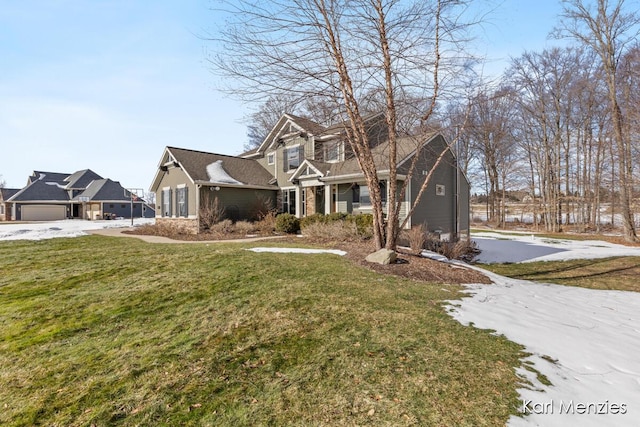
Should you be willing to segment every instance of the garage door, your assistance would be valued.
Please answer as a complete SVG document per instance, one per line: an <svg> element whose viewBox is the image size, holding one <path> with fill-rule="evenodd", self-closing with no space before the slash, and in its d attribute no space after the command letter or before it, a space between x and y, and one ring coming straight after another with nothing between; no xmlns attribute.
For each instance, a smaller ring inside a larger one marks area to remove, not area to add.
<svg viewBox="0 0 640 427"><path fill-rule="evenodd" d="M31 205L25 206L24 204L21 208L21 220L26 221L41 221L60 220L66 218L66 206L46 205Z"/></svg>

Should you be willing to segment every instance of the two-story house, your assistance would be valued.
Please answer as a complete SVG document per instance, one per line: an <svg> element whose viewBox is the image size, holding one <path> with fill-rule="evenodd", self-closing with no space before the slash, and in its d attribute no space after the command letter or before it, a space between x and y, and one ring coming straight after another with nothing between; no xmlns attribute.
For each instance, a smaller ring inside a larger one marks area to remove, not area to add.
<svg viewBox="0 0 640 427"><path fill-rule="evenodd" d="M259 147L239 156L227 156L171 147L165 148L150 190L156 192L159 205L156 216L157 221L180 220L189 224L193 230L198 230L199 212L202 205L216 198L231 219L254 219L256 201L267 202L280 212L286 212L302 217L316 213L328 214L334 212L367 213L372 211L368 188L357 161L345 139L343 124L325 127L305 118L284 114ZM444 234L455 235L467 232L469 225L469 182L456 166L456 158L441 135L437 134L422 140L412 137L399 138L397 144L397 160L399 185L407 178L407 172L420 143L424 144L402 201L401 220L405 218L416 199L425 177L433 166L440 153L445 152L444 158L436 168L426 190L407 225L426 224L428 229ZM387 134L383 114L368 117L367 128L377 169L384 203L388 197L389 185L389 166Z"/></svg>
<svg viewBox="0 0 640 427"><path fill-rule="evenodd" d="M92 220L115 216L127 218L136 217L155 217L154 209L144 201L135 197L118 182L106 179L89 169L85 169L70 174L66 173L35 171L27 178L27 184L24 188L14 191L4 201L2 209L5 213L5 219L23 221L46 221L68 219L88 219Z"/></svg>

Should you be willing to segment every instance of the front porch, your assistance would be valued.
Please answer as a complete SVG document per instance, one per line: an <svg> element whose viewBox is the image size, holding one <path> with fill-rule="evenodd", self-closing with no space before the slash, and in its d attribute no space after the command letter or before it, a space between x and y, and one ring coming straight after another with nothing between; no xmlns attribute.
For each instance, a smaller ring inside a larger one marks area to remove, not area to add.
<svg viewBox="0 0 640 427"><path fill-rule="evenodd" d="M357 180L341 182L326 183L315 179L310 181L299 180L296 186L281 189L281 211L292 214L299 218L318 213L327 215L336 212L351 214L371 214L373 210L368 189L365 182ZM388 215L388 209L387 202L389 194L388 180L382 180L380 184L382 193L384 213ZM402 204L399 221L403 222L410 207L409 190ZM407 228L411 227L410 220L407 224Z"/></svg>

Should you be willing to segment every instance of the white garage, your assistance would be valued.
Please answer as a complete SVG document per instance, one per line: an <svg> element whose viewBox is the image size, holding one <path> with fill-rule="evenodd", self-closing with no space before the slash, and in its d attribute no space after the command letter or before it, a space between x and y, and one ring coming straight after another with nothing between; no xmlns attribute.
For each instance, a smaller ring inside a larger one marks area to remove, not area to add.
<svg viewBox="0 0 640 427"><path fill-rule="evenodd" d="M61 220L66 219L66 206L54 205L22 205L21 210L21 221L42 221Z"/></svg>

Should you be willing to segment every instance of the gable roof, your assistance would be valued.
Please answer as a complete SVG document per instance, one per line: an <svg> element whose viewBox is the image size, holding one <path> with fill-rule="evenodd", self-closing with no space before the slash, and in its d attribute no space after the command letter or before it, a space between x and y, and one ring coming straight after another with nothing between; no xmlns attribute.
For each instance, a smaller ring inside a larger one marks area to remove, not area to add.
<svg viewBox="0 0 640 427"><path fill-rule="evenodd" d="M318 135L324 132L325 127L309 119L293 115L288 113L284 113L258 148L251 152L245 153L244 156L249 157L264 152L278 140L277 136L281 134L286 125L289 124L298 129L302 133L308 133L312 135Z"/></svg>
<svg viewBox="0 0 640 427"><path fill-rule="evenodd" d="M350 122L349 119L341 122L337 123L326 128L318 135L321 137L327 137L336 136L341 134L345 132L347 126ZM365 125L365 127L369 128L375 124L377 120L384 119L384 112L379 112L377 113L370 114L363 117L363 121Z"/></svg>
<svg viewBox="0 0 640 427"><path fill-rule="evenodd" d="M63 180L65 181L67 189L83 189L87 187L92 181L97 180L101 180L102 177L89 169L79 171L75 172Z"/></svg>
<svg viewBox="0 0 640 427"><path fill-rule="evenodd" d="M4 188L0 188L0 200L7 200L20 191L20 189Z"/></svg>
<svg viewBox="0 0 640 427"><path fill-rule="evenodd" d="M289 117L293 122L306 131L316 135L323 133L325 131L325 127L321 125L310 119L303 117L287 113L285 116Z"/></svg>
<svg viewBox="0 0 640 427"><path fill-rule="evenodd" d="M399 167L413 157L416 152L419 141L423 141L421 152L420 156L427 156L436 158L440 153L440 148L433 147L433 143L440 138L446 144L446 148L455 159L455 154L448 145L441 134L433 134L424 136L419 139L416 137L406 137L398 138L396 147L397 153L397 166ZM355 175L363 175L355 156L340 163L329 163L330 167L324 174L321 180L332 180ZM389 157L388 153L389 143L382 143L372 149L372 155L378 172L385 172L389 170ZM463 172L464 179L469 180Z"/></svg>
<svg viewBox="0 0 640 427"><path fill-rule="evenodd" d="M130 193L122 187L119 182L108 179L98 179L91 182L84 191L73 198L72 201L78 201L80 197L88 197L88 201L123 201L130 202Z"/></svg>
<svg viewBox="0 0 640 427"><path fill-rule="evenodd" d="M288 180L293 182L301 176L303 176L305 171L310 167L317 172L313 175L323 177L330 168L332 164L314 160L309 159L305 159L294 172Z"/></svg>
<svg viewBox="0 0 640 427"><path fill-rule="evenodd" d="M255 160L232 156L174 147L166 147L161 162L169 155L173 158L189 177L193 183L208 185L233 186L250 186L277 189L277 187L269 183L274 177ZM156 188L163 173L161 164L152 184L152 189Z"/></svg>
<svg viewBox="0 0 640 427"><path fill-rule="evenodd" d="M57 201L68 202L69 200L68 192L64 189L64 185L59 182L51 181L46 181L39 179L32 182L11 197L9 201L13 202L20 201Z"/></svg>

